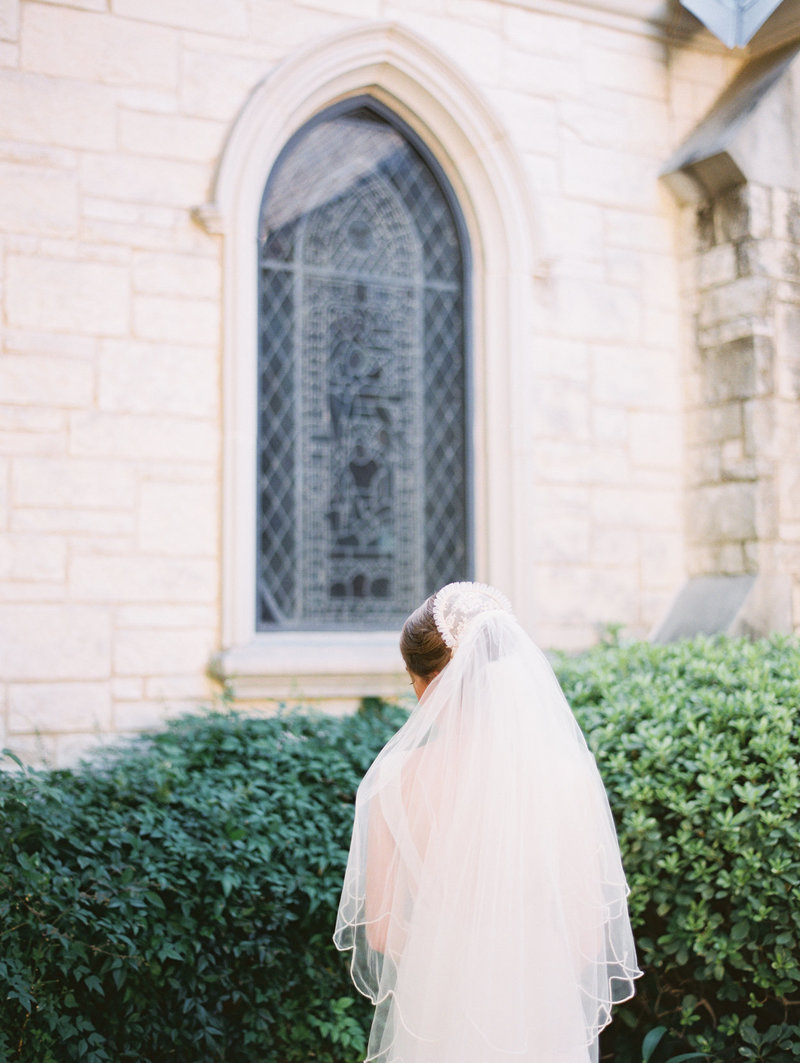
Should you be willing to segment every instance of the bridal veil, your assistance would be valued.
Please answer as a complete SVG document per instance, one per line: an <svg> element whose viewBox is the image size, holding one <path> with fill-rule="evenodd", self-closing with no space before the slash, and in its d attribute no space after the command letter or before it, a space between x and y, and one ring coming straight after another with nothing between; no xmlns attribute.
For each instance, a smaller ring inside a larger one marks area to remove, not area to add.
<svg viewBox="0 0 800 1063"><path fill-rule="evenodd" d="M595 762L546 658L523 631L500 593L478 584L451 584L438 593L433 605L437 628L453 651L451 660L429 685L409 719L377 757L358 789L353 835L334 938L338 949L352 949L351 973L356 986L376 1004L367 1059L389 1063L594 1063L599 1031L610 1021L612 1005L631 996L638 971L626 904L627 889L612 816Z"/></svg>

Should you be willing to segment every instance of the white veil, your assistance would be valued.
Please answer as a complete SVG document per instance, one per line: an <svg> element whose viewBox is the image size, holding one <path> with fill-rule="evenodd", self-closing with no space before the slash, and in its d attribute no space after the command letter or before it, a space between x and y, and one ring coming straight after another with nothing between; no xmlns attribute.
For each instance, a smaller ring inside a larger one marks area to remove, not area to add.
<svg viewBox="0 0 800 1063"><path fill-rule="evenodd" d="M408 721L379 754L358 789L353 836L334 938L337 948L353 950L351 970L356 987L376 1004L367 1059L389 1063L588 1063L597 1059L597 1035L610 1020L612 1004L631 997L638 972L626 901L627 890L611 813L597 767L546 659L518 625L499 593L475 584L454 584L438 593L435 604L436 625L454 651L452 659L426 690Z"/></svg>

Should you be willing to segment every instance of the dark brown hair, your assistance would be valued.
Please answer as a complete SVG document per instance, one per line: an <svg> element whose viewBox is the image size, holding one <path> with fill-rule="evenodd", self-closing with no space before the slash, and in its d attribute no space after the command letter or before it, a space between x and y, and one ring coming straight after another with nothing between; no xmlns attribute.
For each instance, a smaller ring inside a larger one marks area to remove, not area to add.
<svg viewBox="0 0 800 1063"><path fill-rule="evenodd" d="M450 660L451 650L444 642L435 624L433 612L433 594L408 617L404 624L400 639L400 650L407 668L411 673L424 679L429 679L440 672Z"/></svg>

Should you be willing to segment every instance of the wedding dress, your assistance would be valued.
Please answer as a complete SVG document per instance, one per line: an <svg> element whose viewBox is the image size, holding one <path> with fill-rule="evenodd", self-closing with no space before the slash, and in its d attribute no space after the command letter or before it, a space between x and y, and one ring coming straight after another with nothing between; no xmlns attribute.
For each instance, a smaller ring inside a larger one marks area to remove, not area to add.
<svg viewBox="0 0 800 1063"><path fill-rule="evenodd" d="M427 688L407 722L380 753L359 786L351 847L334 937L338 949L352 949L351 971L356 987L376 1004L367 1060L396 1063L596 1063L598 1033L610 1021L612 1005L631 996L638 971L627 909L627 889L612 816L596 765L547 660L518 625L501 594L480 584L453 584L438 593L435 605L437 627L453 650L452 659Z"/></svg>

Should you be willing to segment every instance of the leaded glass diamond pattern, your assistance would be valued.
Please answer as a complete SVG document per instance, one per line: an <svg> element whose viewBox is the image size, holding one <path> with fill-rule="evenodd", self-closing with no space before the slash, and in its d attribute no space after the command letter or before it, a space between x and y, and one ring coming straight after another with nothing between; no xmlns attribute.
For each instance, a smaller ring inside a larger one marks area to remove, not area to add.
<svg viewBox="0 0 800 1063"><path fill-rule="evenodd" d="M442 182L398 128L368 107L324 115L293 138L275 168L264 194L259 230L260 261L257 624L259 630L393 627L436 586L469 576L467 415L462 250L456 222Z"/></svg>

